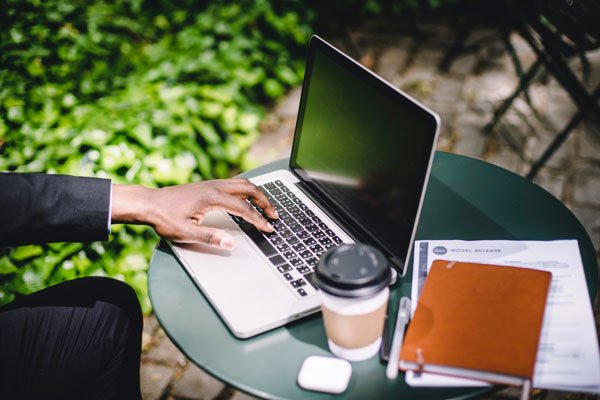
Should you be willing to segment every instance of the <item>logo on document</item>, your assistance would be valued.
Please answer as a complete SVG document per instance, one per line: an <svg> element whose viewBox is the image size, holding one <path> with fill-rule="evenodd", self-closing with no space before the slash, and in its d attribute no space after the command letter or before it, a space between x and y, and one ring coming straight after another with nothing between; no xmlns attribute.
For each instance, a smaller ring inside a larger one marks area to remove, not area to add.
<svg viewBox="0 0 600 400"><path fill-rule="evenodd" d="M437 255L443 255L447 253L447 249L443 246L438 246L433 249L433 253Z"/></svg>

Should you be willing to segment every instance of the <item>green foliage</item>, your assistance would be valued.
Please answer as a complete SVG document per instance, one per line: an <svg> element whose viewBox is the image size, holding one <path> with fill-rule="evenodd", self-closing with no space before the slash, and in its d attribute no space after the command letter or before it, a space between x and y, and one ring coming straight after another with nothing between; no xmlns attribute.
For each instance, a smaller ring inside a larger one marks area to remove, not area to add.
<svg viewBox="0 0 600 400"><path fill-rule="evenodd" d="M136 183L154 187L229 176L235 171L256 166L245 152L258 135L258 124L265 114L262 106L280 97L288 88L301 83L304 53L311 31L291 9L300 4L292 1L272 2L258 0L198 2L192 1L97 0L88 2L23 0L6 0L2 8L0 35L0 171L45 172L91 176L108 177L118 183ZM15 295L27 294L49 285L80 276L106 275L127 281L138 292L145 312L149 311L146 282L146 270L156 237L151 229L137 226L113 226L112 239L106 243L66 243L0 249L0 304L11 301Z"/></svg>

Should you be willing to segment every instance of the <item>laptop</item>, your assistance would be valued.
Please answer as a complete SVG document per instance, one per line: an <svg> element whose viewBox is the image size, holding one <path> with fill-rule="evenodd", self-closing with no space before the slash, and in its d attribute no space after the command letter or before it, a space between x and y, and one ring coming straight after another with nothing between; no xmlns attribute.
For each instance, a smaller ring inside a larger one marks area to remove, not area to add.
<svg viewBox="0 0 600 400"><path fill-rule="evenodd" d="M344 243L363 242L380 249L401 277L405 274L432 163L439 126L439 117L431 111L317 36L313 36L310 43L292 150L288 168L261 175L251 179L267 196L279 213L280 220L273 222L275 233L264 234L248 223L223 211L213 211L206 215L203 224L226 230L234 237L237 246L230 251L199 244L170 244L179 260L232 333L239 338L248 338L319 311L319 300L311 279L320 256L331 247Z"/></svg>

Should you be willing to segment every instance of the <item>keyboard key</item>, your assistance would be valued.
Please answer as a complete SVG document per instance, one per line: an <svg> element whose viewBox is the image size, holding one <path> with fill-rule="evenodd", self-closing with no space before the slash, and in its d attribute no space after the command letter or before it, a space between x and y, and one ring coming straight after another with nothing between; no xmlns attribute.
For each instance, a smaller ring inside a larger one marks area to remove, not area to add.
<svg viewBox="0 0 600 400"><path fill-rule="evenodd" d="M288 219L292 218L291 214L290 214L286 211L281 211L283 212L279 213L279 219L285 221Z"/></svg>
<svg viewBox="0 0 600 400"><path fill-rule="evenodd" d="M303 241L306 246L311 246L317 244L317 243L314 238L310 237L309 238Z"/></svg>
<svg viewBox="0 0 600 400"><path fill-rule="evenodd" d="M318 227L322 229L323 230L327 230L328 228L328 226L324 223L318 223ZM317 218L316 216L315 218Z"/></svg>
<svg viewBox="0 0 600 400"><path fill-rule="evenodd" d="M292 246L293 249L298 252L305 250L306 248L303 243L297 243Z"/></svg>
<svg viewBox="0 0 600 400"><path fill-rule="evenodd" d="M288 251L283 254L286 259L291 259L295 257L296 257L296 253L292 251Z"/></svg>
<svg viewBox="0 0 600 400"><path fill-rule="evenodd" d="M308 224L310 225L306 225L305 228L307 230L310 232L313 232L319 229L318 228L317 226L313 224Z"/></svg>
<svg viewBox="0 0 600 400"><path fill-rule="evenodd" d="M302 232L298 232L297 235L298 238L303 240L309 238L310 236L308 232L306 231L300 231Z"/></svg>
<svg viewBox="0 0 600 400"><path fill-rule="evenodd" d="M307 294L307 292L303 289L301 288L296 291L302 296L306 296Z"/></svg>
<svg viewBox="0 0 600 400"><path fill-rule="evenodd" d="M285 259L280 255L276 255L271 257L270 256L269 260L273 265L277 266L282 264L285 263Z"/></svg>
<svg viewBox="0 0 600 400"><path fill-rule="evenodd" d="M301 274L305 274L312 271L311 268L310 268L306 266L302 266L302 267L297 268L297 271Z"/></svg>
<svg viewBox="0 0 600 400"><path fill-rule="evenodd" d="M312 221L308 217L304 217L304 218L298 220L299 223L306 226L307 225L312 225Z"/></svg>
<svg viewBox="0 0 600 400"><path fill-rule="evenodd" d="M324 250L322 246L318 244L317 244L313 246L310 246L310 250L314 253L322 252Z"/></svg>
<svg viewBox="0 0 600 400"><path fill-rule="evenodd" d="M277 253L276 249L275 249L261 233L258 229L248 222L245 221L239 225L240 227L258 247L262 253L269 257Z"/></svg>
<svg viewBox="0 0 600 400"><path fill-rule="evenodd" d="M306 205L302 203L303 204L300 204L298 205L301 210L306 211L310 211Z"/></svg>
<svg viewBox="0 0 600 400"><path fill-rule="evenodd" d="M332 239L337 245L338 243L338 245L343 243L343 241L337 236L333 236Z"/></svg>
<svg viewBox="0 0 600 400"><path fill-rule="evenodd" d="M294 203L300 206L300 208L303 208L301 207L303 204L302 202L299 198L295 197L292 200Z"/></svg>
<svg viewBox="0 0 600 400"><path fill-rule="evenodd" d="M297 243L299 243L299 239L296 237L294 236L292 236L286 239L286 240L288 244L293 245Z"/></svg>
<svg viewBox="0 0 600 400"><path fill-rule="evenodd" d="M293 276L289 273L286 273L283 275L285 279L289 281L293 280Z"/></svg>
<svg viewBox="0 0 600 400"><path fill-rule="evenodd" d="M281 186L280 189L287 194L288 193L290 193L290 189L289 188L285 186Z"/></svg>
<svg viewBox="0 0 600 400"><path fill-rule="evenodd" d="M308 250L304 250L306 251L303 251L299 253L300 257L304 258L305 259L311 257L313 254Z"/></svg>
<svg viewBox="0 0 600 400"><path fill-rule="evenodd" d="M303 212L299 210L293 211L290 210L290 211L295 219L299 221L304 218L306 218L306 214Z"/></svg>
<svg viewBox="0 0 600 400"><path fill-rule="evenodd" d="M269 189L269 193L274 196L277 197L277 195L282 194L284 193L278 188L272 188L274 189Z"/></svg>
<svg viewBox="0 0 600 400"><path fill-rule="evenodd" d="M294 233L298 233L302 231L303 231L303 227L301 225L297 224L294 224L289 226L290 230L294 232Z"/></svg>
<svg viewBox="0 0 600 400"><path fill-rule="evenodd" d="M325 238L320 238L318 241L320 244L325 245L333 243L331 239L327 237L323 237Z"/></svg>
<svg viewBox="0 0 600 400"><path fill-rule="evenodd" d="M283 243L281 244L276 246L277 250L281 253L289 250L290 248L288 244L287 243Z"/></svg>
<svg viewBox="0 0 600 400"><path fill-rule="evenodd" d="M279 236L272 236L274 237L269 237L268 239L272 244L277 245L284 243L284 239Z"/></svg>
<svg viewBox="0 0 600 400"><path fill-rule="evenodd" d="M318 264L318 258L314 257L307 259L306 262L309 266L314 267Z"/></svg>
<svg viewBox="0 0 600 400"><path fill-rule="evenodd" d="M319 217L315 216L313 217L312 218L313 222L317 224L322 223L321 219ZM325 229L327 228L322 228Z"/></svg>
<svg viewBox="0 0 600 400"><path fill-rule="evenodd" d="M278 236L279 235L275 232L261 232L266 238L270 240L271 239Z"/></svg>
<svg viewBox="0 0 600 400"><path fill-rule="evenodd" d="M291 212L293 212L292 207L291 209L292 204L293 204L291 200L287 199L283 200L280 203L284 208Z"/></svg>
<svg viewBox="0 0 600 400"><path fill-rule="evenodd" d="M277 180L273 183L275 183L275 185L280 186L284 186L283 182L281 180Z"/></svg>
<svg viewBox="0 0 600 400"><path fill-rule="evenodd" d="M277 231L279 232L287 229L287 227L283 221L280 220L273 223L272 224L272 225L276 232Z"/></svg>
<svg viewBox="0 0 600 400"><path fill-rule="evenodd" d="M318 239L322 238L326 236L324 232L319 230L317 231L312 232L312 236L317 239Z"/></svg>
<svg viewBox="0 0 600 400"><path fill-rule="evenodd" d="M274 194L275 199L276 199L281 202L289 199L287 197L285 194L285 193Z"/></svg>
<svg viewBox="0 0 600 400"><path fill-rule="evenodd" d="M290 259L289 261L292 266L297 267L303 264L302 260L300 258ZM279 257L281 257L280 255Z"/></svg>
<svg viewBox="0 0 600 400"><path fill-rule="evenodd" d="M292 231L286 229L280 232L281 237L285 238L286 239L292 236L294 236L293 232L290 232Z"/></svg>
<svg viewBox="0 0 600 400"><path fill-rule="evenodd" d="M310 217L314 217L316 215L310 210L305 210L305 214Z"/></svg>
<svg viewBox="0 0 600 400"><path fill-rule="evenodd" d="M299 280L292 281L290 282L292 286L292 287L297 288L301 287L307 284L306 283L303 279L297 279Z"/></svg>
<svg viewBox="0 0 600 400"><path fill-rule="evenodd" d="M278 266L277 269L280 273L284 273L292 270L292 267L288 264L283 264L285 265Z"/></svg>

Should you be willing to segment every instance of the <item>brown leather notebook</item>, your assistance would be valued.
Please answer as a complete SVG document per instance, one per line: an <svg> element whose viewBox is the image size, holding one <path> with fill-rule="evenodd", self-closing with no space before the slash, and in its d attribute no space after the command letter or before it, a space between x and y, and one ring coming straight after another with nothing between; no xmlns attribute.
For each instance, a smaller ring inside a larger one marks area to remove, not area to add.
<svg viewBox="0 0 600 400"><path fill-rule="evenodd" d="M532 379L544 313L551 277L550 272L521 268L439 260L435 260L423 286L413 318L408 328L400 356L400 369L435 373L516 386L521 386Z"/></svg>

